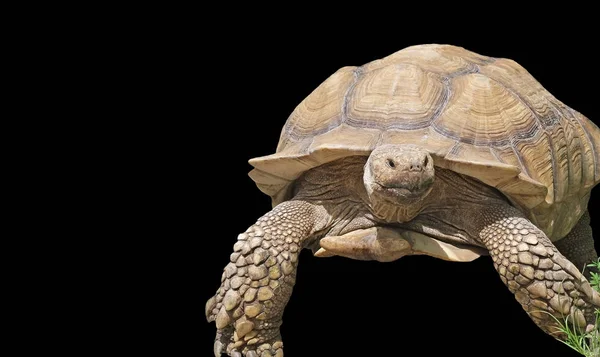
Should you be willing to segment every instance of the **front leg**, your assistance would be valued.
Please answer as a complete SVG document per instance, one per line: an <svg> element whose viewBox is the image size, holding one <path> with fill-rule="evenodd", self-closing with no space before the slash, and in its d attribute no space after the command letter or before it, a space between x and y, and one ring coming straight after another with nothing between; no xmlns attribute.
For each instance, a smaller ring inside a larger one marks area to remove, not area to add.
<svg viewBox="0 0 600 357"><path fill-rule="evenodd" d="M296 269L300 251L314 233L324 228L329 220L325 208L302 201L289 201L281 204L262 217L244 233L240 234L230 257L230 263L225 267L222 279L222 283L215 296L206 303L206 313L208 321L215 321L217 329L214 352L217 357L226 351L230 356L267 357L274 356L283 357L283 346L279 330L284 309L291 295L296 277Z"/></svg>
<svg viewBox="0 0 600 357"><path fill-rule="evenodd" d="M590 223L590 217L589 212L586 211L577 224L567 235L567 236L555 243L558 250L566 257L575 264L578 269L584 273L584 276L589 279L591 277L590 273L593 272L597 274L600 273L597 269L589 267L587 266L599 259L594 246L594 240Z"/></svg>
<svg viewBox="0 0 600 357"><path fill-rule="evenodd" d="M594 310L600 308L600 295L595 292L576 266L564 257L542 231L525 218L520 212L512 207L502 206L488 209L482 213L483 228L480 229L479 238L489 251L501 279L507 286L535 323L546 332L558 338L562 338L558 332L556 321L550 314L562 321L566 317L582 330L590 331L594 327L595 321Z"/></svg>

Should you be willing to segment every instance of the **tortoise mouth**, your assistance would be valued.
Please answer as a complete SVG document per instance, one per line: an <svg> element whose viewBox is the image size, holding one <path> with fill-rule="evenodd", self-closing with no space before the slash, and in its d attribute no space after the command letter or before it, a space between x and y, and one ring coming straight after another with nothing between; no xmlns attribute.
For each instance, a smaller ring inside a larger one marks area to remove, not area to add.
<svg viewBox="0 0 600 357"><path fill-rule="evenodd" d="M400 185L392 187L386 186L376 182L372 184L373 191L377 196L393 204L410 204L421 200L428 195L432 188L433 181L427 182L417 186L409 185Z"/></svg>

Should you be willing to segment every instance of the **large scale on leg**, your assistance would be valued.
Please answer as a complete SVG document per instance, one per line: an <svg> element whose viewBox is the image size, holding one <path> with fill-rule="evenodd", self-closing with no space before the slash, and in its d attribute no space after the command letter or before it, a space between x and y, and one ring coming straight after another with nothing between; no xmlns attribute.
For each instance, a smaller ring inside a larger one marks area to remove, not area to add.
<svg viewBox="0 0 600 357"><path fill-rule="evenodd" d="M250 174L260 190L272 197L274 208L238 238L216 294L206 305L207 319L216 323L215 355L226 353L232 356L283 356L283 341L279 331L283 311L292 292L300 248L310 248L319 256L339 255L355 259L389 261L413 254L425 254L446 260L465 261L489 253L500 278L540 329L557 337L555 317L565 318L583 332L595 329L594 309L600 308L600 297L581 273L582 265L596 258L586 209L591 190L600 180L600 131L592 122L551 95L527 71L512 60L486 57L455 46L426 45L410 47L359 67L343 67L326 80L294 110L285 125L275 154L250 160L255 169Z"/></svg>

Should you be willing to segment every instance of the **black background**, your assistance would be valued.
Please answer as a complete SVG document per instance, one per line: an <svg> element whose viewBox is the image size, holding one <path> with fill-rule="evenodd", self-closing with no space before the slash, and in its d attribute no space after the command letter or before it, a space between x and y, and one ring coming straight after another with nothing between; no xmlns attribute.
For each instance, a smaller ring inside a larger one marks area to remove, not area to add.
<svg viewBox="0 0 600 357"><path fill-rule="evenodd" d="M561 29L553 33L502 34L493 38L475 30L450 32L443 28L432 35L400 28L384 36L375 29L345 29L324 25L310 32L290 33L295 21L290 21L257 29L252 21L236 24L231 36L220 34L218 38L208 35L200 46L205 62L198 86L200 91L196 117L203 123L195 134L197 155L192 165L197 169L199 201L192 203L197 225L191 239L200 240L199 265L194 265L199 281L198 327L199 356L211 356L215 327L204 320L204 303L219 287L222 270L227 263L237 236L270 209L270 199L259 191L247 174L252 168L247 162L250 158L274 153L282 126L294 107L325 79L342 66L364 64L414 44L439 43L458 45L487 56L511 58L526 68L543 86L560 100L600 125L597 92L598 75L591 33L571 23L568 31ZM392 263L362 262L338 257L323 259L314 258L309 251L302 251L294 293L285 311L282 332L286 356L431 356L450 355L473 356L574 356L578 355L537 328L499 279L488 256L469 263L453 263L422 256L404 258ZM590 203L593 230L600 232L599 192L594 189ZM216 148L211 139L225 144L225 149Z"/></svg>

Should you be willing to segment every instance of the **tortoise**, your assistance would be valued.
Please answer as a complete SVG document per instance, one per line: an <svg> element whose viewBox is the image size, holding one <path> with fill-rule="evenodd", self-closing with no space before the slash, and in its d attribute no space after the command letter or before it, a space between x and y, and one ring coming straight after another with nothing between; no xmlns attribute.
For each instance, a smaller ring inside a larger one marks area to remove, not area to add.
<svg viewBox="0 0 600 357"><path fill-rule="evenodd" d="M300 249L309 248L320 258L335 255L362 260L392 261L407 255L424 254L451 261L469 261L489 254L501 279L537 326L560 340L555 317L565 317L583 331L594 330L594 309L600 307L600 297L579 269L597 258L587 208L592 188L600 181L600 129L586 117L555 98L519 64L509 59L487 57L457 46L432 44L412 46L359 67L344 67L335 72L298 105L285 122L275 154L249 160L254 169L249 174L260 190L271 197L273 208L237 238L216 294L207 301L205 311L209 322L216 321L215 356L224 352L232 356L283 356L283 347L279 327L295 281Z"/></svg>

